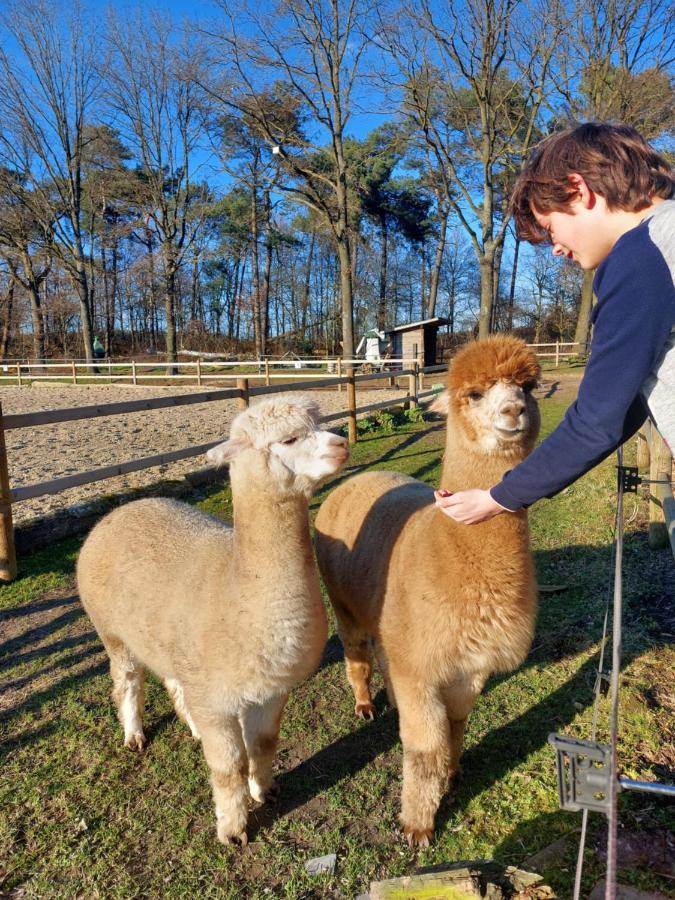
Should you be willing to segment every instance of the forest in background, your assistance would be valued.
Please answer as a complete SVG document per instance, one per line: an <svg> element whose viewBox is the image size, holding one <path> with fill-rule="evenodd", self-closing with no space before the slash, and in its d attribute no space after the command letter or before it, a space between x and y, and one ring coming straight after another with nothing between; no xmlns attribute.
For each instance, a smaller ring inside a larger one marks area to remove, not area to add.
<svg viewBox="0 0 675 900"><path fill-rule="evenodd" d="M92 357L93 337L98 334L109 357L159 351L174 361L179 348L265 355L289 352L352 355L363 331L436 316L447 317L451 334L520 329L532 340L588 340L592 279L566 260L552 259L549 248L519 247L508 211L509 190L525 157L545 135L574 121L609 120L633 124L671 156L675 101L672 76L674 7L666 0L401 0L279 0L263 10L246 0L223 1L211 17L174 23L165 11L98 9L72 3L26 0L6 6L0 20L0 358Z"/></svg>

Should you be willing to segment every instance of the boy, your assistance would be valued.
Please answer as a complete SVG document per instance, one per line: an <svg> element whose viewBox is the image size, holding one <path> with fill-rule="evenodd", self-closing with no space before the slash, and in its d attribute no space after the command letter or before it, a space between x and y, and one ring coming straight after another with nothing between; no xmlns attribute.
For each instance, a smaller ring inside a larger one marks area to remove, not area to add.
<svg viewBox="0 0 675 900"><path fill-rule="evenodd" d="M550 242L553 255L575 259L583 269L597 269L593 285L597 300L592 316L594 327L589 359L576 402L570 407L562 423L529 456L489 490L469 489L449 495L436 491L436 505L458 522L471 525L530 505L542 497L552 497L593 467L631 436L650 414L671 448L675 449L675 285L675 176L669 164L631 127L589 123L550 136L538 147L517 180L511 202L519 237L534 243Z"/></svg>

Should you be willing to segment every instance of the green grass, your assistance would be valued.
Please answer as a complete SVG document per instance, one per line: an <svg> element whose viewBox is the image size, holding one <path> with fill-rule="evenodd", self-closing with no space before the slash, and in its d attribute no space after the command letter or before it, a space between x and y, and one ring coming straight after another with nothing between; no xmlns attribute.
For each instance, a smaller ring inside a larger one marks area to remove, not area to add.
<svg viewBox="0 0 675 900"><path fill-rule="evenodd" d="M199 747L175 716L164 689L151 678L146 702L149 745L142 757L125 750L110 698L110 680L98 640L74 598L73 572L80 541L73 538L21 559L18 581L0 588L0 733L3 754L0 787L0 893L26 897L153 897L285 898L352 897L366 890L370 881L410 873L421 866L487 857L516 865L560 837L568 838L563 856L542 872L561 898L570 897L580 816L558 810L554 763L546 737L553 730L586 738L590 736L592 692L609 575L614 503L614 461L609 460L552 501L540 503L531 512L533 546L540 584L565 584L565 591L543 594L536 637L529 659L514 675L491 679L472 713L467 734L463 778L439 811L435 842L429 850L412 851L396 836L401 770L396 714L387 707L379 680L375 723L357 722L342 668L339 641L331 635L320 671L294 692L284 718L278 764L281 799L252 813L249 846L242 850L217 844L207 771ZM672 600L668 585L669 556L645 548L645 500L627 499L628 514L639 504L626 536L624 660L620 750L622 774L643 779L673 780ZM437 483L443 434L438 422L387 423L392 431L365 431L350 460L351 469L392 468ZM621 820L626 829L650 834L673 827L672 804L653 797L621 795ZM604 817L591 815L583 896L604 873L604 862L594 849L604 826ZM620 870L622 882L672 895L672 883L641 866ZM229 518L232 511L230 490L210 487L191 498L204 509ZM339 857L334 875L311 877L304 872L305 860L333 851ZM566 406L554 397L542 402L544 432L552 429ZM606 738L607 708L603 701L599 739ZM311 503L314 514L330 485Z"/></svg>

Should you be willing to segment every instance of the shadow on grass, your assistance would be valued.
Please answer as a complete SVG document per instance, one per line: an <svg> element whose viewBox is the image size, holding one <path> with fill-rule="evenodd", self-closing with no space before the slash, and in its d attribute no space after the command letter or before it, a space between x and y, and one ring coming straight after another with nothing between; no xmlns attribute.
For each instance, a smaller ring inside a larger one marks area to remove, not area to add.
<svg viewBox="0 0 675 900"><path fill-rule="evenodd" d="M84 611L79 606L56 617L45 624L32 628L25 632L0 644L0 658L10 654L28 644L38 642L78 620L84 616Z"/></svg>
<svg viewBox="0 0 675 900"><path fill-rule="evenodd" d="M38 602L31 602L15 607L0 610L0 623L4 620L19 618L36 613L42 612L62 606L72 606L78 602L78 598L75 594L65 597L58 597ZM3 650L0 646L0 654Z"/></svg>
<svg viewBox="0 0 675 900"><path fill-rule="evenodd" d="M28 651L22 654L9 657L5 660L0 661L0 671L6 670L40 658L52 655L55 653L71 649L94 640L98 640L97 634L93 631L89 631L79 635L69 637L37 649Z"/></svg>
<svg viewBox="0 0 675 900"><path fill-rule="evenodd" d="M38 710L47 703L61 698L72 690L80 687L82 682L103 674L108 671L108 662L107 658L75 674L69 675L54 682L47 688L41 691L31 693L27 699L11 708L0 712L0 723L7 724L19 714L29 710ZM25 737L20 737L20 744L26 744ZM1 742L0 747L4 747Z"/></svg>
<svg viewBox="0 0 675 900"><path fill-rule="evenodd" d="M0 695L11 692L20 690L26 687L32 683L52 673L67 669L79 664L83 660L102 652L101 645L87 648L64 658L53 664L25 676L12 680L4 682L0 687ZM8 711L18 710L18 706Z"/></svg>

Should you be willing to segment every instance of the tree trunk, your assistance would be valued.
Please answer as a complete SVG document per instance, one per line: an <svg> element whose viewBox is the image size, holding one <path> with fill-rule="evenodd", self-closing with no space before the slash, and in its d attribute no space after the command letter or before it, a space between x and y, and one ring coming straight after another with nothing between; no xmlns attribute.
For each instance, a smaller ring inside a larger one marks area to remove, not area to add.
<svg viewBox="0 0 675 900"><path fill-rule="evenodd" d="M348 235L344 233L338 241L338 253L340 272L342 333L342 354L345 359L352 360L354 356L353 315L353 294L351 260Z"/></svg>
<svg viewBox="0 0 675 900"><path fill-rule="evenodd" d="M436 309L441 270L446 241L447 225L449 214L449 206L443 210L441 215L439 237L430 278L429 293L427 304L425 318L433 318L436 314Z"/></svg>
<svg viewBox="0 0 675 900"><path fill-rule="evenodd" d="M24 279L19 279L28 295L30 304L33 340L33 354L37 363L43 362L45 357L45 332L44 315L40 295L40 286L46 275L46 271L42 277L36 276L31 257L27 251L22 251L21 258L24 275Z"/></svg>
<svg viewBox="0 0 675 900"><path fill-rule="evenodd" d="M0 358L5 359L8 351L11 335L11 325L15 287L15 282L11 278L4 304L4 318L0 342Z"/></svg>
<svg viewBox="0 0 675 900"><path fill-rule="evenodd" d="M584 270L580 308L575 333L574 341L583 345L579 352L583 354L587 352L590 339L591 315L593 304L593 295L592 286L595 270Z"/></svg>
<svg viewBox="0 0 675 900"><path fill-rule="evenodd" d="M480 302L479 325L478 337L481 339L488 337L490 333L490 329L494 294L494 250L492 249L489 253L484 252L480 259L480 269L481 281Z"/></svg>
<svg viewBox="0 0 675 900"><path fill-rule="evenodd" d="M259 264L257 190L257 185L254 179L251 194L251 214L250 223L252 255L251 259L252 277L252 301L251 305L254 334L255 352L258 359L262 358L263 350L261 311L261 297Z"/></svg>
<svg viewBox="0 0 675 900"><path fill-rule="evenodd" d="M520 241L517 236L515 242L514 256L511 276L507 312L507 331L512 331L513 327L513 316L516 278L519 253Z"/></svg>
<svg viewBox="0 0 675 900"><path fill-rule="evenodd" d="M164 287L164 299L166 326L166 348L167 362L176 363L176 319L175 315L176 305L176 268L173 260L170 256L165 262ZM167 369L167 375L177 375L177 368L171 364Z"/></svg>
<svg viewBox="0 0 675 900"><path fill-rule="evenodd" d="M307 258L302 302L301 319L301 330L302 340L305 341L307 337L306 333L311 293L311 279L314 250L316 238L316 232L312 231L310 243Z"/></svg>
<svg viewBox="0 0 675 900"><path fill-rule="evenodd" d="M90 363L94 361L93 350L93 336L90 307L90 295L84 258L83 257L75 260L75 272L73 276L74 285L79 299L80 317L82 335L84 346L84 353L86 361Z"/></svg>
<svg viewBox="0 0 675 900"><path fill-rule="evenodd" d="M380 221L381 249L380 272L379 295L377 314L377 326L378 330L382 331L386 328L387 304L387 279L388 257L388 234L386 216L382 215Z"/></svg>
<svg viewBox="0 0 675 900"><path fill-rule="evenodd" d="M265 217L266 237L265 264L260 310L260 330L261 358L265 356L267 351L267 339L269 332L269 310L273 249L271 237L271 209L270 192L268 188L264 193L264 201L263 205Z"/></svg>
<svg viewBox="0 0 675 900"><path fill-rule="evenodd" d="M503 251L503 242L500 242L495 248L495 252L493 266L493 306L491 316L491 333L496 332L499 328L499 294L501 267L501 263Z"/></svg>

